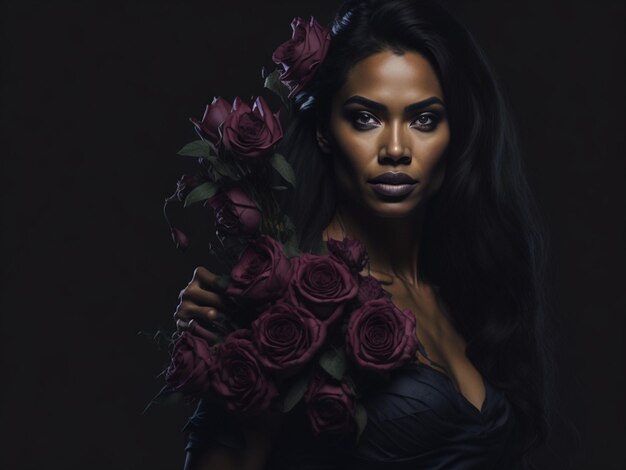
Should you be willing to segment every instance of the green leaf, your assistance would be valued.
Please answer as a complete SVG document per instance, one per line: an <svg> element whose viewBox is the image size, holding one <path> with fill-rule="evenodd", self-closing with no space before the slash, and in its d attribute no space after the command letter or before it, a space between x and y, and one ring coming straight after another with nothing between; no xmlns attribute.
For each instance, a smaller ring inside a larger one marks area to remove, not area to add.
<svg viewBox="0 0 626 470"><path fill-rule="evenodd" d="M285 103L287 103L288 98L287 98L289 91L287 87L280 81L280 70L276 69L272 72L265 78L264 87L267 88L278 96Z"/></svg>
<svg viewBox="0 0 626 470"><path fill-rule="evenodd" d="M214 145L208 141L204 140L197 140L187 144L180 150L177 153L182 156L197 157L207 157L212 154L217 153Z"/></svg>
<svg viewBox="0 0 626 470"><path fill-rule="evenodd" d="M292 384L285 397L283 405L283 412L287 412L291 410L302 398L306 392L309 382L309 375L307 374L302 376Z"/></svg>
<svg viewBox="0 0 626 470"><path fill-rule="evenodd" d="M320 357L319 362L321 367L330 375L337 380L341 380L345 373L347 366L347 358L343 349L328 349Z"/></svg>
<svg viewBox="0 0 626 470"><path fill-rule="evenodd" d="M192 204L196 202L202 201L210 198L216 194L218 190L218 186L212 182L206 182L201 184L192 190L187 196L185 200L184 207L187 207Z"/></svg>
<svg viewBox="0 0 626 470"><path fill-rule="evenodd" d="M284 243L283 247L283 251L286 257L291 258L299 255L300 251L298 247L298 243L296 235L292 233L292 236Z"/></svg>
<svg viewBox="0 0 626 470"><path fill-rule="evenodd" d="M205 157L213 166L217 173L222 176L227 177L235 181L239 181L240 177L233 165L226 161L214 155L210 155Z"/></svg>
<svg viewBox="0 0 626 470"><path fill-rule="evenodd" d="M329 252L328 251L327 243L324 240L321 233L320 233L318 237L317 236L312 247L312 252L317 255L324 255Z"/></svg>
<svg viewBox="0 0 626 470"><path fill-rule="evenodd" d="M285 186L278 185L276 186L272 186L271 188L275 190L284 190L289 189Z"/></svg>
<svg viewBox="0 0 626 470"><path fill-rule="evenodd" d="M296 182L295 179L295 175L293 169L287 160L281 154L275 153L270 159L271 164L282 177L294 187Z"/></svg>
<svg viewBox="0 0 626 470"><path fill-rule="evenodd" d="M364 406L359 403L357 403L355 411L355 420L357 427L357 432L356 441L358 441L362 433L366 426L367 422L367 412Z"/></svg>

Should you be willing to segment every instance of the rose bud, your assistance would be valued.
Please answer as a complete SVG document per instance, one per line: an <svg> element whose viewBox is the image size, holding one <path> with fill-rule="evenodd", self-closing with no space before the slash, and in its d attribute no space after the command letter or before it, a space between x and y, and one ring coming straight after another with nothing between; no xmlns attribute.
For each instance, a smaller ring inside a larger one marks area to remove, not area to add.
<svg viewBox="0 0 626 470"><path fill-rule="evenodd" d="M284 254L282 245L277 241L266 235L260 235L248 245L241 255L237 263L231 271L231 282L226 290L227 294L242 300L258 304L264 304L281 296L287 287L292 274L291 262Z"/></svg>
<svg viewBox="0 0 626 470"><path fill-rule="evenodd" d="M329 255L317 255L305 253L294 260L294 273L289 288L288 299L293 303L299 304L316 315L316 317L328 324L333 323L342 313L346 302L354 298L357 293L358 286L354 277L346 265Z"/></svg>
<svg viewBox="0 0 626 470"><path fill-rule="evenodd" d="M252 108L238 97L234 100L231 112L223 123L221 130L221 139L218 146L227 152L243 158L257 159L272 154L275 146L283 136L282 130L279 119L279 112L273 113L263 98L259 96L255 101Z"/></svg>
<svg viewBox="0 0 626 470"><path fill-rule="evenodd" d="M343 382L339 383L326 378L321 375L316 375L304 396L304 400L307 406L307 413L315 435L326 434L340 434L345 435L354 429L355 403L354 396L350 388Z"/></svg>
<svg viewBox="0 0 626 470"><path fill-rule="evenodd" d="M250 339L250 332L246 330L236 330L227 337L225 341L219 344L216 349L216 355L211 378L211 386L216 393L225 399L226 406L231 411L249 414L254 414L268 409L272 402L278 395L278 390L272 379L258 361L258 352Z"/></svg>
<svg viewBox="0 0 626 470"><path fill-rule="evenodd" d="M240 188L235 187L224 191L220 191L214 196L208 199L206 203L214 209L216 218L216 226L220 231L235 235L252 235L258 231L261 220L261 213L257 206Z"/></svg>
<svg viewBox="0 0 626 470"><path fill-rule="evenodd" d="M391 298L391 294L384 290L380 282L373 277L368 275L369 276L359 276L359 286L357 296L359 303L363 304L370 300L380 299L384 297Z"/></svg>
<svg viewBox="0 0 626 470"><path fill-rule="evenodd" d="M272 57L273 62L278 65L280 72L280 79L289 89L289 99L297 93L311 80L318 66L323 60L326 55L330 42L329 29L322 27L312 16L308 22L298 16L291 21L292 38L282 44L273 52Z"/></svg>
<svg viewBox="0 0 626 470"><path fill-rule="evenodd" d="M215 144L219 141L220 138L219 127L229 115L231 110L232 106L228 101L220 97L216 97L211 104L207 105L201 122L194 118L190 118L190 120L194 125L199 133L207 136L209 140Z"/></svg>
<svg viewBox="0 0 626 470"><path fill-rule="evenodd" d="M327 242L327 246L329 251L348 266L351 271L358 273L364 268L367 263L369 258L364 244L360 240L344 238L342 241L329 238Z"/></svg>
<svg viewBox="0 0 626 470"><path fill-rule="evenodd" d="M367 301L352 313L349 320L346 336L346 351L356 365L363 369L376 372L388 371L397 368L413 358L417 349L417 341L415 329L416 319L409 309L402 311L386 298Z"/></svg>
<svg viewBox="0 0 626 470"><path fill-rule="evenodd" d="M267 369L289 375L301 368L304 364L308 363L323 344L326 334L324 326L314 315L303 308L281 301L263 312L252 324L252 336L259 353L259 360Z"/></svg>
<svg viewBox="0 0 626 470"><path fill-rule="evenodd" d="M202 393L206 391L210 388L210 383L211 369L213 362L213 356L209 345L201 336L192 334L188 331L184 331L177 339L174 343L171 362L166 372L165 380L171 391L178 391L188 394Z"/></svg>

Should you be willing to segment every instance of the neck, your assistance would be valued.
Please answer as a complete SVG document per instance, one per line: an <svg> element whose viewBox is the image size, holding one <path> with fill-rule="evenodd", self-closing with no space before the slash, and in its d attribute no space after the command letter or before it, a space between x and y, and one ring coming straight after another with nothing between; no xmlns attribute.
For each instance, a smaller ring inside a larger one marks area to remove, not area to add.
<svg viewBox="0 0 626 470"><path fill-rule="evenodd" d="M341 239L345 237L357 239L364 243L369 255L371 271L386 274L403 280L413 285L418 285L418 252L419 242L423 221L423 208L408 217L398 218L385 218L366 213L352 205L347 208L345 203L340 202L331 222L324 231L323 236L324 240L330 238Z"/></svg>

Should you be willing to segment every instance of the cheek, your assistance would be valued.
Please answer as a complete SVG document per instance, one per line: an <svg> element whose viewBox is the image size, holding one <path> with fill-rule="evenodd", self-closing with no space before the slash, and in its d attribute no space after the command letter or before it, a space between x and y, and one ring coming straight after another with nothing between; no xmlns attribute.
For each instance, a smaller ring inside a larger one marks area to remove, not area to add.
<svg viewBox="0 0 626 470"><path fill-rule="evenodd" d="M434 172L442 171L445 161L446 151L450 142L450 133L446 126L439 133L424 141L420 142L418 151L420 156L422 170L424 171L424 176L430 175Z"/></svg>
<svg viewBox="0 0 626 470"><path fill-rule="evenodd" d="M430 193L437 191L442 184L445 172L445 167L446 153L449 142L449 132L447 131L437 136L437 138L428 143L423 149L421 161L422 175L425 179Z"/></svg>

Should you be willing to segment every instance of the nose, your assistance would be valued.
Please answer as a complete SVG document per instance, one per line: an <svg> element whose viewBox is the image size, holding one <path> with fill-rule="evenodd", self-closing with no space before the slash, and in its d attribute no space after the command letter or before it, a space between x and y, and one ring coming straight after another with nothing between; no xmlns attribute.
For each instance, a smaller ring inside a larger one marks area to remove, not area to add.
<svg viewBox="0 0 626 470"><path fill-rule="evenodd" d="M379 154L379 163L396 164L409 164L411 161L411 152L409 148L405 146L404 130L401 123L391 123L384 134L383 140Z"/></svg>

